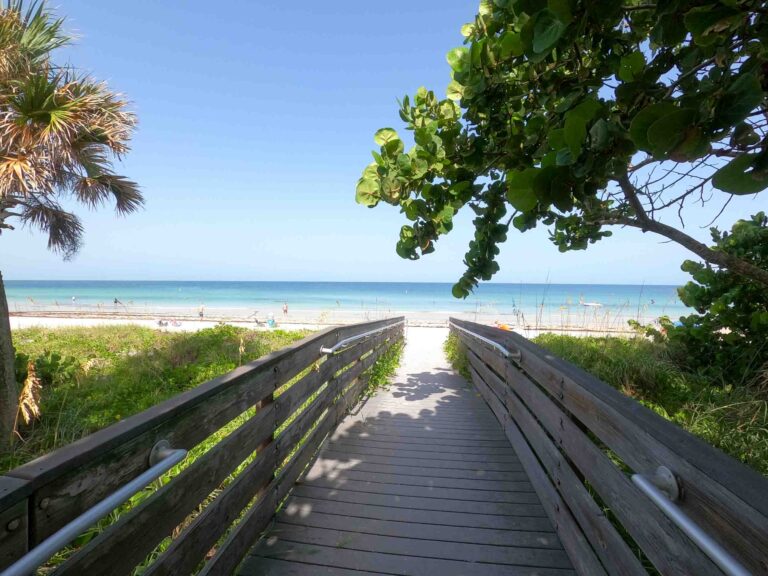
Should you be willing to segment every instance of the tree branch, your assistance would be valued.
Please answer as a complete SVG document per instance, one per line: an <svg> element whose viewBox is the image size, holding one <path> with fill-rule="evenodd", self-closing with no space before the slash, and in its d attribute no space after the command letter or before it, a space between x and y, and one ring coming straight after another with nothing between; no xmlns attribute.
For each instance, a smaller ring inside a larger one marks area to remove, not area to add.
<svg viewBox="0 0 768 576"><path fill-rule="evenodd" d="M626 173L617 178L617 180L628 202L634 211L640 223L649 223L651 220L645 210L637 195L637 188L629 181L629 177Z"/></svg>
<svg viewBox="0 0 768 576"><path fill-rule="evenodd" d="M714 250L678 229L660 222L648 219L644 221L637 219L621 216L617 216L612 218L602 219L597 222L604 225L620 225L638 228L645 232L653 232L671 240L683 246L706 261L719 267L727 269L762 285L768 288L768 270L757 267L749 262L722 251Z"/></svg>

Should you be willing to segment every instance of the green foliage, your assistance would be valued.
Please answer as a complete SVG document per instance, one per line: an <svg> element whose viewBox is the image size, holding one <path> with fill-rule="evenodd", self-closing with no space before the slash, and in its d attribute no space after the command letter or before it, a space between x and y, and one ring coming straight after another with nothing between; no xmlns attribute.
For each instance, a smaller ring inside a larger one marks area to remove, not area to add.
<svg viewBox="0 0 768 576"><path fill-rule="evenodd" d="M732 272L688 260L681 268L694 278L678 291L681 301L697 312L680 319L680 326L665 322L666 335L671 345L677 349L680 358L690 369L703 371L714 379L726 384L752 383L768 366L768 292L764 286ZM764 269L768 269L768 218L762 211L750 219L738 221L729 232L721 232L714 227L711 232L716 250L734 254Z"/></svg>
<svg viewBox="0 0 768 576"><path fill-rule="evenodd" d="M666 343L656 343L643 338L626 339L614 338L588 338L543 334L533 340L558 356L579 366L648 407L655 412L764 474L768 476L768 389L751 388L732 386L713 386L713 381L680 365L676 354Z"/></svg>
<svg viewBox="0 0 768 576"><path fill-rule="evenodd" d="M302 332L260 332L224 325L192 333L170 333L132 326L51 329L35 328L16 331L17 367L26 370L26 361L31 358L43 379L41 420L21 430L25 442L16 445L10 452L0 455L0 468L7 470L127 417L267 353L281 348L306 334Z"/></svg>
<svg viewBox="0 0 768 576"><path fill-rule="evenodd" d="M367 370L367 378L368 380L365 394L371 396L376 393L379 389L386 387L389 383L391 378L396 372L400 364L405 343L401 340L394 344L376 360L376 362Z"/></svg>
<svg viewBox="0 0 768 576"><path fill-rule="evenodd" d="M766 15L762 2L680 1L655 3L617 2L499 0L482 2L474 22L461 27L466 44L447 53L452 79L445 100L424 88L401 100L400 115L415 144L408 149L394 128L377 131L374 162L365 169L357 187L357 202L372 208L382 202L399 207L409 222L401 229L396 253L411 260L434 251L437 238L451 231L455 215L467 205L475 214L475 233L465 257L466 271L452 292L464 298L479 280L489 280L498 269L495 259L511 225L523 232L541 223L550 227L550 237L561 251L582 249L610 235L605 226L627 225L660 233L677 242L685 233L655 224L658 210L683 208L686 198L711 183L721 191L734 194L758 193L768 186L768 125L763 114L768 66ZM662 181L649 174L658 166L670 179ZM647 185L633 185L629 178L646 177ZM688 174L674 186L667 186L678 174Z"/></svg>
<svg viewBox="0 0 768 576"><path fill-rule="evenodd" d="M458 336L455 333L451 332L445 342L443 348L447 358L453 369L467 380L471 380L471 375L469 371L469 366L465 351Z"/></svg>

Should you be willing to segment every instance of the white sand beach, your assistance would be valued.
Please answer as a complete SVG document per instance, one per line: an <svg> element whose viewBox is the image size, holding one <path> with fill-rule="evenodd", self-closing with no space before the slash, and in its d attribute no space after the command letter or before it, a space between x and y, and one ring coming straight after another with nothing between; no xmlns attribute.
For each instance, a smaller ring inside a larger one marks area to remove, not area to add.
<svg viewBox="0 0 768 576"><path fill-rule="evenodd" d="M477 313L380 310L291 310L287 315L279 311L265 315L257 320L243 310L207 308L202 320L193 311L170 308L164 309L135 311L121 310L116 311L85 309L16 311L11 313L11 328L16 329L36 326L50 328L77 326L89 326L131 324L170 331L195 331L222 323L262 330L280 329L287 330L307 329L318 330L332 326L363 322L398 316L405 316L409 326L430 327L447 327L449 318L454 317L489 325L502 325L527 337L532 337L545 332L553 332L576 335L628 335L633 333L627 323L628 318L593 309L585 309L582 313L560 317L536 318L531 321L520 315ZM274 317L276 326L270 327L266 322L268 317ZM652 322L652 318L639 318L644 322Z"/></svg>

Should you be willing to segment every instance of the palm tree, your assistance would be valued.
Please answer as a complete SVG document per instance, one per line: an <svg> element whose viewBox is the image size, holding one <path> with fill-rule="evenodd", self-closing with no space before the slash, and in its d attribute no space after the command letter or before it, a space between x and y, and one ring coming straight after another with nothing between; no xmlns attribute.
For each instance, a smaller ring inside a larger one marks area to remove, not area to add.
<svg viewBox="0 0 768 576"><path fill-rule="evenodd" d="M23 0L5 0L0 9L0 234L20 225L35 228L47 234L49 249L71 258L81 246L83 227L78 217L60 204L62 200L73 200L91 209L113 201L118 214L127 214L143 206L143 198L137 184L114 172L112 162L128 151L128 143L136 124L136 117L126 109L126 101L100 83L70 67L58 66L51 60L53 51L69 43L72 38L63 31L63 19L54 17L44 1L34 0L25 8ZM0 437L10 437L18 406L9 315L3 284L0 276Z"/></svg>

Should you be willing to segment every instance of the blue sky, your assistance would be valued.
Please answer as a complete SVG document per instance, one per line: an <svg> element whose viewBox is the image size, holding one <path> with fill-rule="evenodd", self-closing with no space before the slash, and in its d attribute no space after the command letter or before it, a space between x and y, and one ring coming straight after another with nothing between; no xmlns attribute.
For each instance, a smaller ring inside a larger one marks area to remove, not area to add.
<svg viewBox="0 0 768 576"><path fill-rule="evenodd" d="M457 219L455 232L439 242L437 252L417 262L400 260L393 249L403 218L395 208L364 209L354 203L354 187L362 169L370 162L374 130L387 125L400 129L396 99L424 85L443 95L450 77L444 53L461 43L460 25L473 19L477 3L452 0L391 0L385 3L333 0L329 2L164 1L98 2L91 0L61 0L54 5L80 39L62 56L128 96L141 122L131 152L119 169L141 184L147 200L144 212L117 220L110 211L80 212L87 229L84 248L74 261L66 262L47 252L43 235L22 229L0 237L0 268L7 279L99 279L455 281L462 272L462 257L472 233L469 213ZM545 229L523 234L513 231L501 254L497 282L676 283L687 280L678 265L690 255L680 247L634 231L617 231L614 237L583 252L561 254L548 241ZM721 220L727 224L758 209L759 200L744 197L731 205ZM687 231L705 241L708 211L689 219Z"/></svg>

